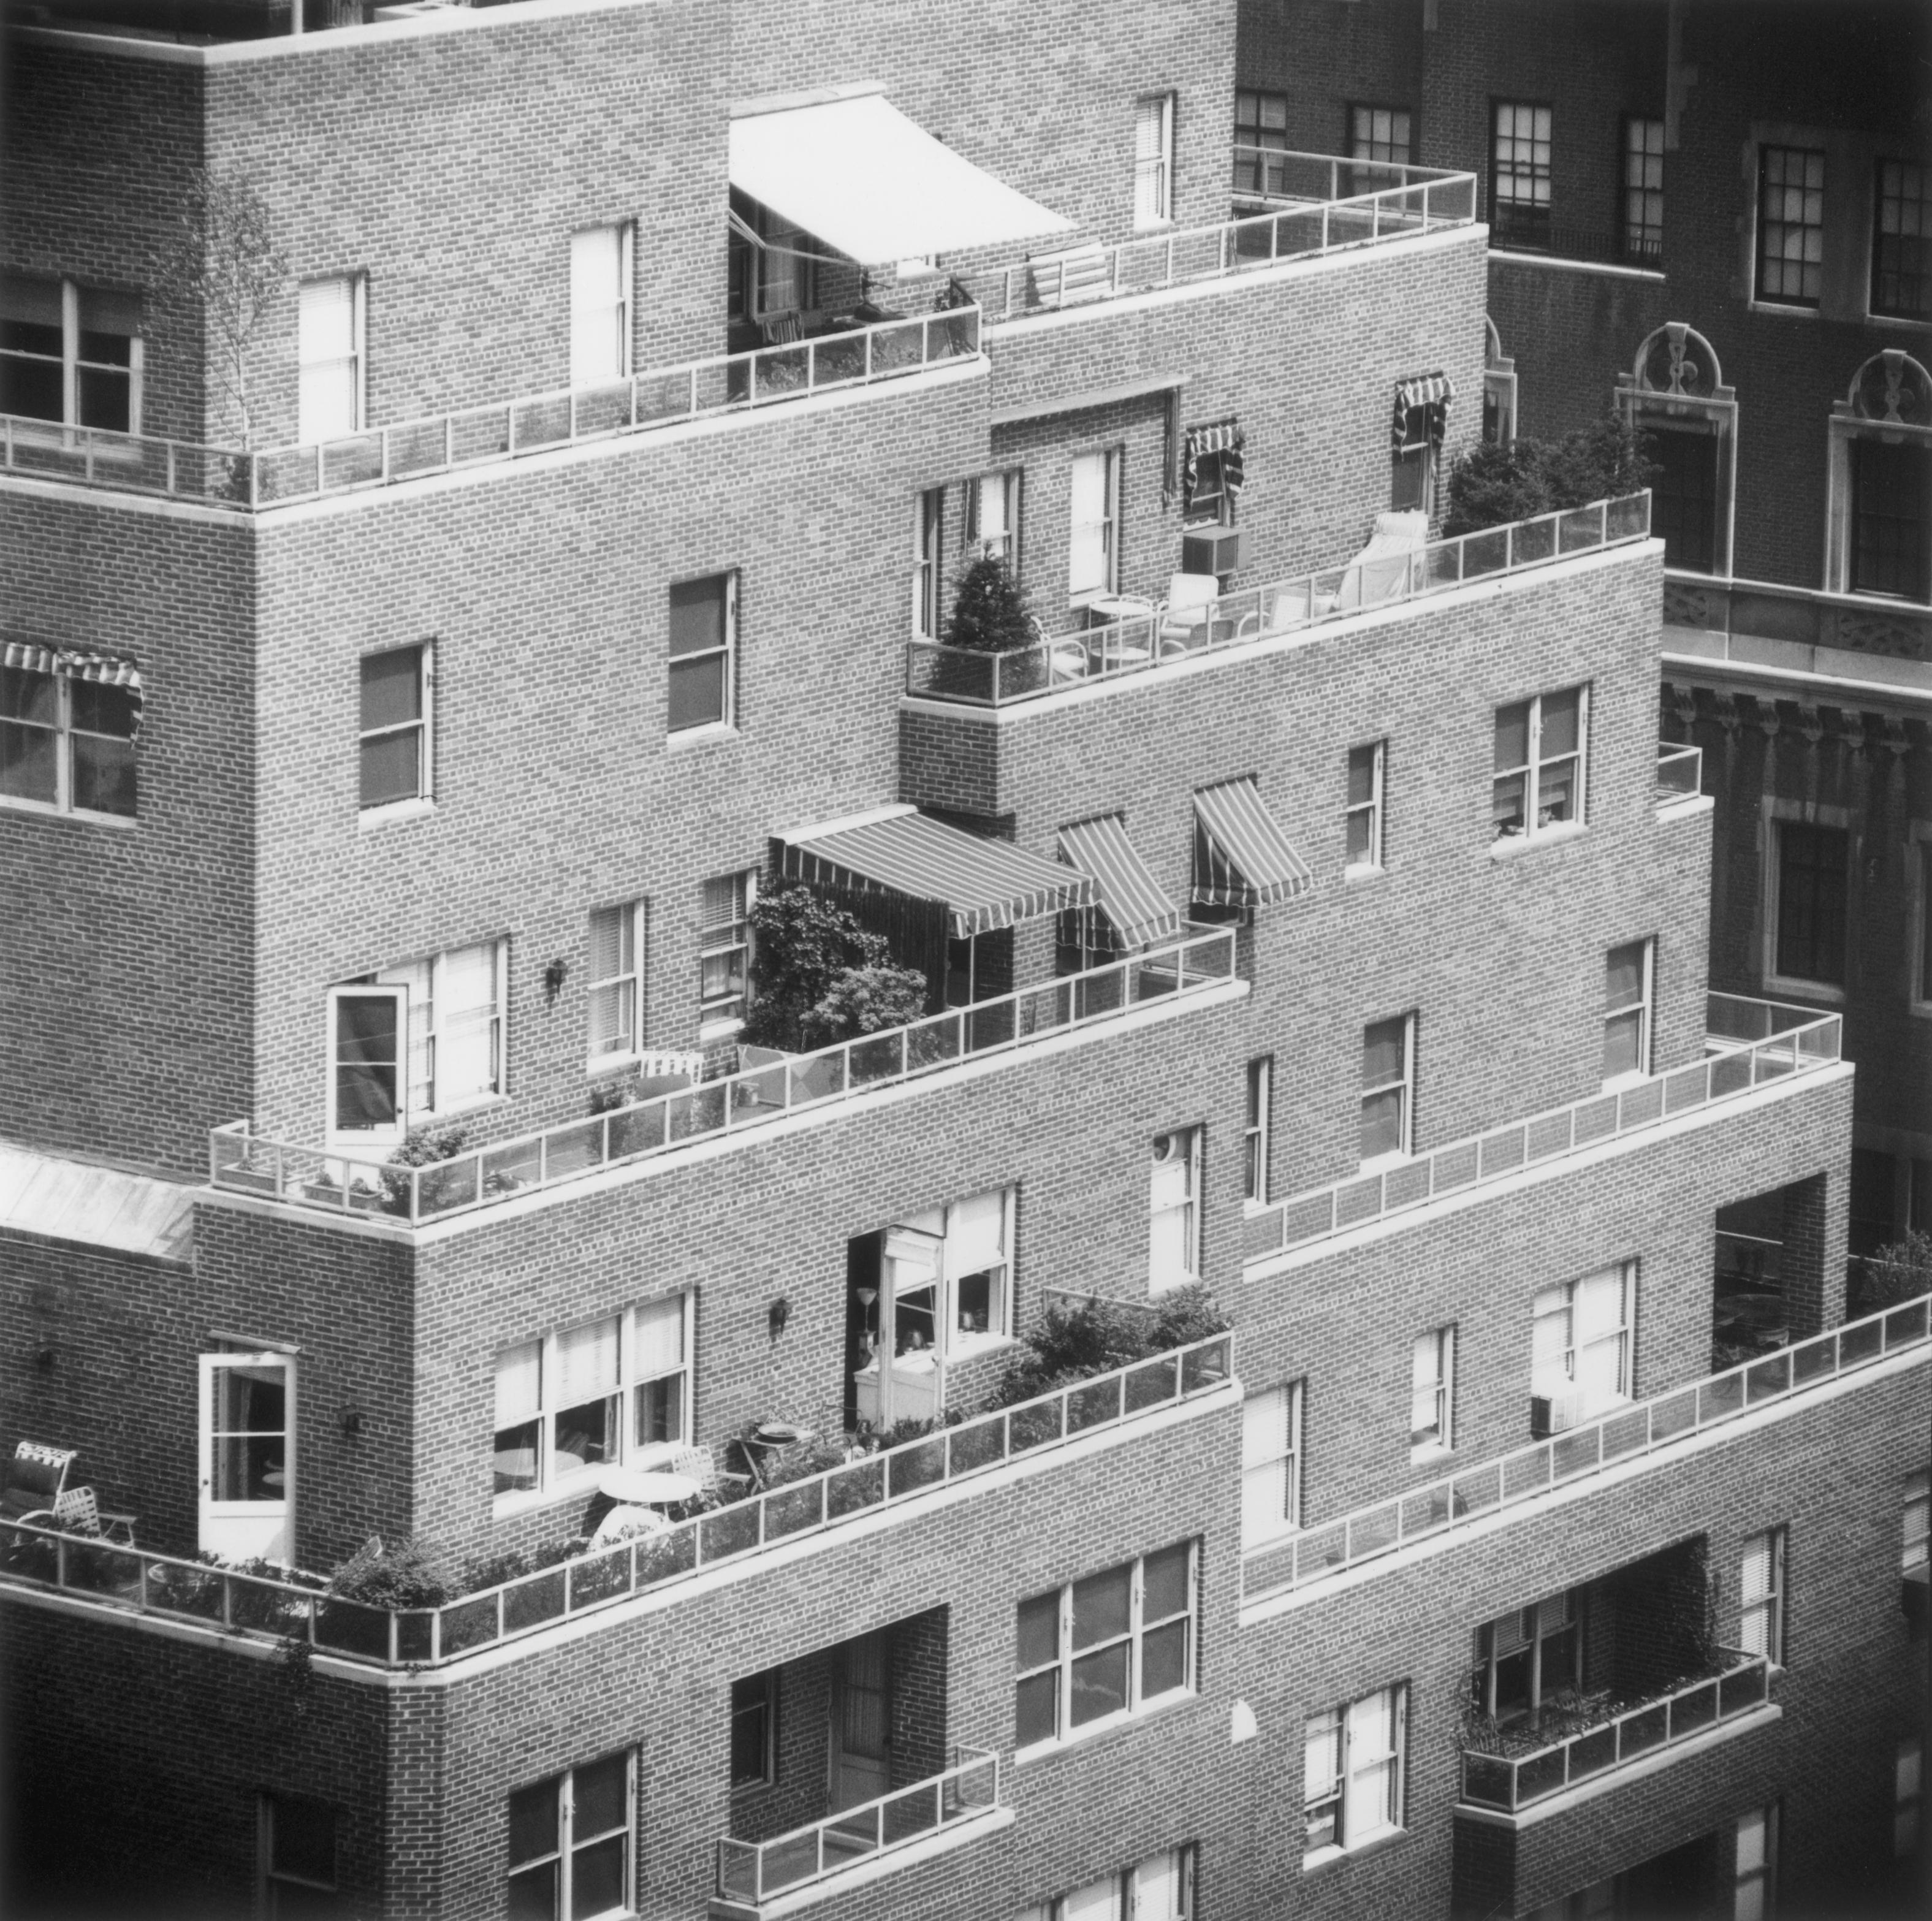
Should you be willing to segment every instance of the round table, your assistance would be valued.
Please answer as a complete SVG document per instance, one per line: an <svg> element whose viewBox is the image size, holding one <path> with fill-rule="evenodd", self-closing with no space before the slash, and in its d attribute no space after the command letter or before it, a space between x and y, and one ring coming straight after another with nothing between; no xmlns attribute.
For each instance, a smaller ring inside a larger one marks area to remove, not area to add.
<svg viewBox="0 0 1932 1921"><path fill-rule="evenodd" d="M608 1470L600 1478L598 1485L601 1493L620 1504L637 1505L666 1505L679 1504L694 1499L703 1491L700 1483L692 1476L668 1471L618 1468Z"/></svg>

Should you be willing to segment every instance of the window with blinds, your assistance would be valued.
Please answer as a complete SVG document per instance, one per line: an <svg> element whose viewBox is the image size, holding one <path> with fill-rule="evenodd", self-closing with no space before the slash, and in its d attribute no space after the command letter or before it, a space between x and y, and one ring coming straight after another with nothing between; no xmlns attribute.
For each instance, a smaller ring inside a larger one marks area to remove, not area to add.
<svg viewBox="0 0 1932 1921"><path fill-rule="evenodd" d="M1135 103L1134 137L1134 224L1138 230L1162 224L1172 220L1172 146L1174 97L1171 92L1138 98Z"/></svg>
<svg viewBox="0 0 1932 1921"><path fill-rule="evenodd" d="M570 384L574 389L626 379L631 370L631 297L634 227L627 222L578 231L572 235L570 251L571 335L570 338Z"/></svg>
<svg viewBox="0 0 1932 1921"><path fill-rule="evenodd" d="M1304 1382L1298 1381L1249 1394L1244 1403L1242 1438L1242 1536L1244 1548L1294 1531L1301 1525Z"/></svg>
<svg viewBox="0 0 1932 1921"><path fill-rule="evenodd" d="M365 282L361 275L345 275L305 282L298 293L298 438L305 446L355 434L363 429Z"/></svg>
<svg viewBox="0 0 1932 1921"><path fill-rule="evenodd" d="M617 1064L634 1056L642 1044L644 1012L642 992L646 905L640 901L592 911L590 917L589 1057L592 1067Z"/></svg>

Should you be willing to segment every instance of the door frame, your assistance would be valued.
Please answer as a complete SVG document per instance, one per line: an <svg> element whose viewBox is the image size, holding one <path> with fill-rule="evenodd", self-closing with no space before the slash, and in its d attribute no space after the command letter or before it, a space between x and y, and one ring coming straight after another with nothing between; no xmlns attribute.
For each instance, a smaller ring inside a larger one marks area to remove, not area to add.
<svg viewBox="0 0 1932 1921"><path fill-rule="evenodd" d="M197 1543L200 1548L228 1559L260 1558L292 1565L296 1483L296 1356L285 1351L236 1349L208 1351L197 1355ZM212 1499L214 1380L217 1371L237 1366L277 1367L283 1372L284 1399L284 1492L280 1502L217 1501Z"/></svg>

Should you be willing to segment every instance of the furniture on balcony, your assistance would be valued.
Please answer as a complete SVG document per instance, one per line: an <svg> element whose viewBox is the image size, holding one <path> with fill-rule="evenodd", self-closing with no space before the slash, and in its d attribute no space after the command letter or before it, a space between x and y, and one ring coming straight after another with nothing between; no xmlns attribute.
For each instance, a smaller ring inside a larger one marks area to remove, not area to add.
<svg viewBox="0 0 1932 1921"><path fill-rule="evenodd" d="M620 1502L607 1511L586 1544L590 1552L611 1546L633 1536L646 1536L669 1532L674 1525L667 1517L649 1506Z"/></svg>
<svg viewBox="0 0 1932 1921"><path fill-rule="evenodd" d="M130 1514L104 1511L99 1508L95 1489L85 1485L65 1490L56 1499L52 1511L53 1525L67 1530L131 1547L135 1544L134 1534L136 1517ZM264 1478L278 1481L280 1477L271 1475Z"/></svg>
<svg viewBox="0 0 1932 1921"><path fill-rule="evenodd" d="M1172 657L1204 647L1210 641L1212 609L1220 590L1218 578L1213 575L1180 572L1172 576L1167 598L1162 608L1159 633L1162 658Z"/></svg>
<svg viewBox="0 0 1932 1921"><path fill-rule="evenodd" d="M0 1487L0 1520L29 1522L45 1525L56 1520L58 1504L64 1490L67 1476L78 1450L57 1448L23 1439L19 1442Z"/></svg>

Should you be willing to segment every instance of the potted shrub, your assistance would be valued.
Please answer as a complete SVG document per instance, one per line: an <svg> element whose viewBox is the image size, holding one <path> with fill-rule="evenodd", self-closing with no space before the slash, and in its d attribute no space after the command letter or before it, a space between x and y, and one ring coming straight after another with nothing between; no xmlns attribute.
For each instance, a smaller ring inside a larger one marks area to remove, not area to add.
<svg viewBox="0 0 1932 1921"><path fill-rule="evenodd" d="M796 1054L916 1019L923 1012L926 983L922 974L895 965L886 938L862 929L852 915L831 905L801 883L780 883L758 899L752 911L755 989L740 1037L743 1043Z"/></svg>
<svg viewBox="0 0 1932 1921"><path fill-rule="evenodd" d="M1036 644L1042 635L1024 592L1004 557L987 555L973 560L962 572L956 584L953 606L942 638L946 647L972 653L999 656L998 664L964 662L942 655L935 663L934 690L992 697L996 685L1001 696L1024 692L1043 684L1046 677L1046 656Z"/></svg>

